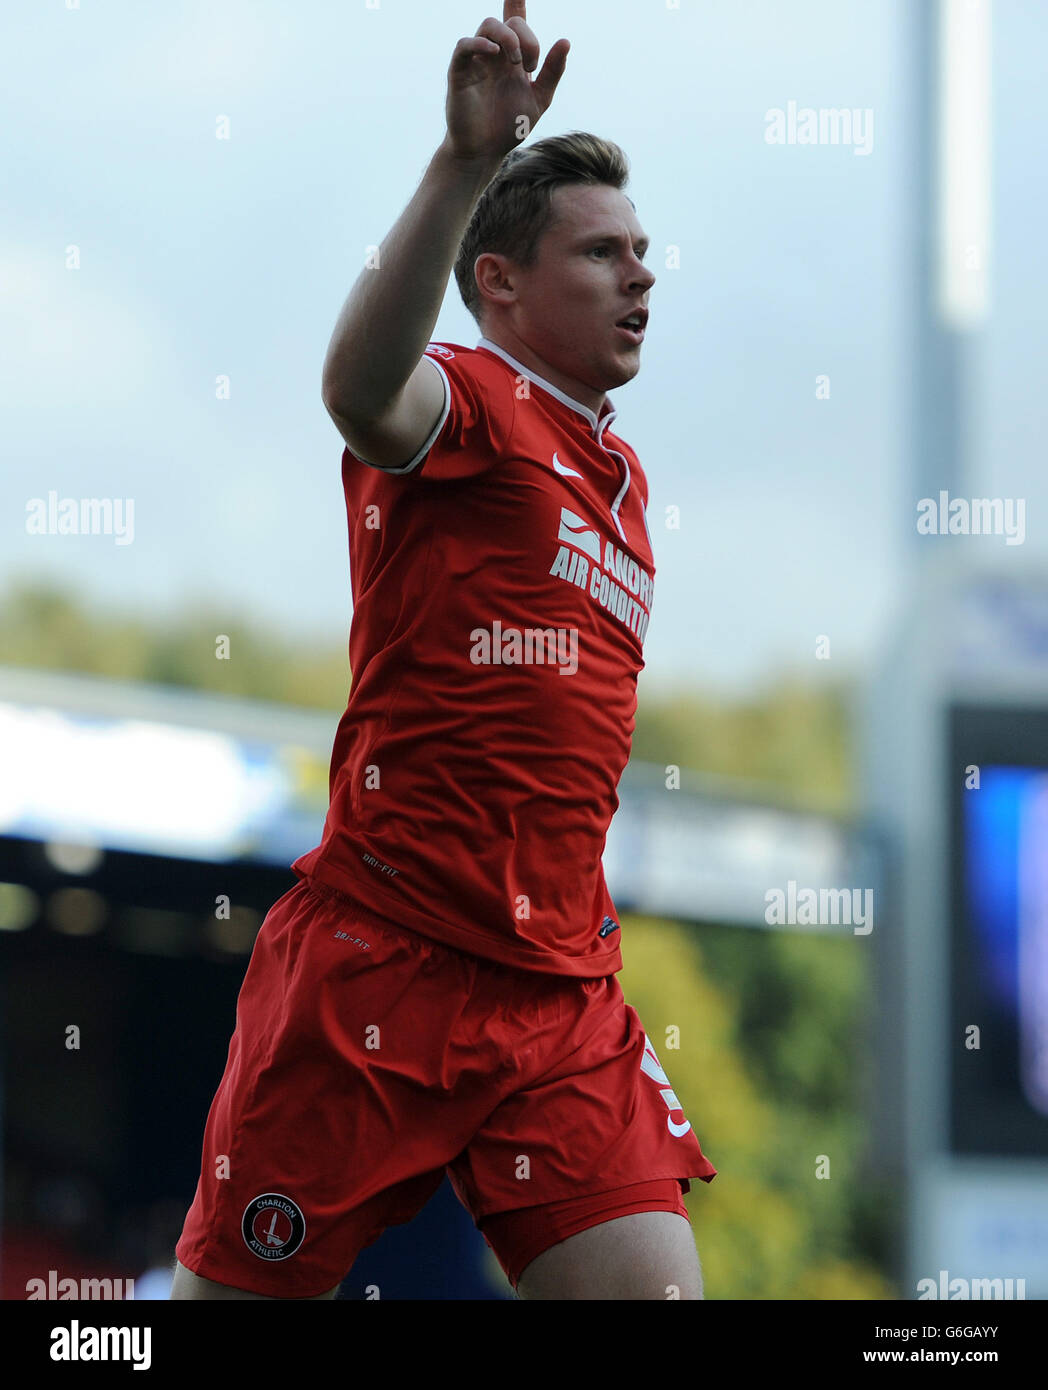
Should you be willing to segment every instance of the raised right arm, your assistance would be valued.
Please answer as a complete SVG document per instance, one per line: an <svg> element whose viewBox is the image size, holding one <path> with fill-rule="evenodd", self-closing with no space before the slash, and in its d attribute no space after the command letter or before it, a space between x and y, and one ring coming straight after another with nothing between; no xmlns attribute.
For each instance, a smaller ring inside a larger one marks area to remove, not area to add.
<svg viewBox="0 0 1048 1390"><path fill-rule="evenodd" d="M363 270L343 307L330 343L323 369L322 397L329 414L354 453L380 466L396 466L411 458L435 425L445 402L442 376L423 352L431 338L461 239L475 205L498 165L458 163L443 144L434 156L415 195L379 249L379 268Z"/></svg>
<svg viewBox="0 0 1048 1390"><path fill-rule="evenodd" d="M377 268L363 270L342 309L325 358L321 399L352 451L380 467L397 467L413 456L435 427L444 405L444 380L424 351L432 335L461 240L483 190L495 175L505 153L519 142L519 117L526 116L529 131L550 103L565 66L568 44L561 39L551 48L539 76L533 82L528 74L538 63L539 46L524 17L524 0L505 0L505 22L485 18L475 37L460 39L449 66L446 137L432 159L416 193L380 247Z"/></svg>

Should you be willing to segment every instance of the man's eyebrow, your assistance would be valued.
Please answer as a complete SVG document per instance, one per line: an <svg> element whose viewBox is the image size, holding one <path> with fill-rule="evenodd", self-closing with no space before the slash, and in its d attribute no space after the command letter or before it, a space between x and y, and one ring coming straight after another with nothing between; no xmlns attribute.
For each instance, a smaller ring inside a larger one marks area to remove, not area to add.
<svg viewBox="0 0 1048 1390"><path fill-rule="evenodd" d="M595 232L578 238L576 244L580 246L606 242L622 243L629 239L623 234ZM646 251L650 246L650 238L643 236L638 238L636 244Z"/></svg>

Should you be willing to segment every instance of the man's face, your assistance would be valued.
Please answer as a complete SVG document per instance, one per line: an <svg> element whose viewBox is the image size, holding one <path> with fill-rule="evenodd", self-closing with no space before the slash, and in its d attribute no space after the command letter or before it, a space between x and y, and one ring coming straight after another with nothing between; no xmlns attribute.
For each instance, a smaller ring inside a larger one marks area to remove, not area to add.
<svg viewBox="0 0 1048 1390"><path fill-rule="evenodd" d="M549 367L554 385L566 380L568 393L583 401L624 384L639 372L641 345L616 326L638 306L646 306L655 275L641 262L649 243L626 195L611 186L578 184L558 187L553 194L554 221L540 239L536 265L525 269L504 257L490 257L498 261L504 274L487 281L498 292L491 326L506 329Z"/></svg>

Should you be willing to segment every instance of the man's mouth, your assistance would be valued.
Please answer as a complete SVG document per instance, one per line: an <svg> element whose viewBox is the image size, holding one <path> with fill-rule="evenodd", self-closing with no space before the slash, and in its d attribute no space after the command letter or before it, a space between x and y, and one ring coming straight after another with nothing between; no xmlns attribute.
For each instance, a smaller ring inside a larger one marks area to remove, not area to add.
<svg viewBox="0 0 1048 1390"><path fill-rule="evenodd" d="M641 308L628 315L615 326L635 344L641 343L644 339L648 313L647 309Z"/></svg>
<svg viewBox="0 0 1048 1390"><path fill-rule="evenodd" d="M619 324L615 326L622 335L638 346L644 339L644 328L629 324Z"/></svg>

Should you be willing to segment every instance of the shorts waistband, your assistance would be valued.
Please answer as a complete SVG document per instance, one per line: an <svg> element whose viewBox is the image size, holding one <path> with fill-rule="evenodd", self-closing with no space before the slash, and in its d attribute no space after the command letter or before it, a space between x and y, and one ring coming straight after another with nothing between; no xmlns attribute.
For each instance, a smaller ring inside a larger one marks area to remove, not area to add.
<svg viewBox="0 0 1048 1390"><path fill-rule="evenodd" d="M433 955L470 964L480 964L483 960L428 936L387 917L340 889L311 876L306 876L301 880L308 890L341 906L358 917L363 925L406 941L415 949Z"/></svg>

